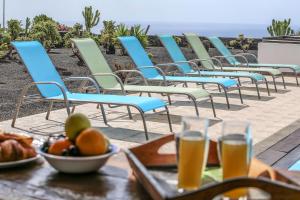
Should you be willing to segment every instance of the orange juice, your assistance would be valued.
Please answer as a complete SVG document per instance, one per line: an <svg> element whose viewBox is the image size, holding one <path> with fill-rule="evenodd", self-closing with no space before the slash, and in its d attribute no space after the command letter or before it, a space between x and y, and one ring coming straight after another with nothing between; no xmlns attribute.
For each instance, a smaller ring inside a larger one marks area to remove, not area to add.
<svg viewBox="0 0 300 200"><path fill-rule="evenodd" d="M178 188L186 189L187 190L191 190L199 188L201 184L201 180L202 170L205 154L205 142L204 138L198 137L190 137L186 136L188 137L181 137L179 143L179 156L180 154L178 165Z"/></svg>
<svg viewBox="0 0 300 200"><path fill-rule="evenodd" d="M222 159L223 175L223 179L232 178L242 176L247 176L248 174L247 149L247 145L245 140L223 140L222 143ZM245 189L236 189L225 194L225 196L232 198L236 198L247 195L247 190Z"/></svg>

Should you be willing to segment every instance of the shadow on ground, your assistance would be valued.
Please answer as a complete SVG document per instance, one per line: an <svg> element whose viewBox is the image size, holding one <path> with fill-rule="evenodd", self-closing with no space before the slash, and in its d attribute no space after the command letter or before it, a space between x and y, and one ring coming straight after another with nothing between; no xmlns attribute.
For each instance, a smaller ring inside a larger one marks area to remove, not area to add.
<svg viewBox="0 0 300 200"><path fill-rule="evenodd" d="M243 94L243 90L242 93L242 97L244 101L244 103L246 103L245 101L249 100L260 101L269 101L275 98L276 97L268 96L266 95L268 94L262 93L261 94L261 99L258 99L258 96L256 94L254 95ZM229 93L228 98L229 96L229 103L231 98L237 99L241 99L240 98L239 94L233 93ZM214 93L213 96L220 97L224 97L224 102L225 100L224 94L220 93ZM272 93L271 94L272 96Z"/></svg>
<svg viewBox="0 0 300 200"><path fill-rule="evenodd" d="M104 127L100 126L102 127L95 127L101 129L109 138L123 141L130 142L138 143L142 143L146 142L145 132L143 131L128 129L124 128L112 127ZM148 131L149 138L150 140L159 138L159 137L163 136L163 134L153 133L150 127L148 127L149 133Z"/></svg>
<svg viewBox="0 0 300 200"><path fill-rule="evenodd" d="M205 108L212 109L210 101L205 102L201 101L202 102L198 102L198 109L201 117L201 108ZM226 102L222 103L218 103L214 102L214 104L216 111L217 116L218 114L218 110L228 110ZM185 107L189 106L194 107L194 104L190 103L192 102L184 101L175 101L177 102L172 102L172 105L175 106L187 106ZM238 111L243 109L247 107L249 106L247 105L241 105L243 104L238 105L234 104L230 104L230 110L234 111ZM169 108L170 112L172 113L172 108ZM191 115L195 113L196 112L192 113L191 114ZM207 117L209 116L204 116ZM224 99L225 101L225 98ZM230 103L230 100L229 101ZM212 115L213 117L213 114Z"/></svg>
<svg viewBox="0 0 300 200"><path fill-rule="evenodd" d="M64 132L62 131L64 128L64 123L58 121L52 120L48 120L47 122L32 126L31 127L27 129L20 127L19 128L17 123L16 126L14 128L19 130L22 131L28 132L29 134L36 135L45 136L61 134Z"/></svg>

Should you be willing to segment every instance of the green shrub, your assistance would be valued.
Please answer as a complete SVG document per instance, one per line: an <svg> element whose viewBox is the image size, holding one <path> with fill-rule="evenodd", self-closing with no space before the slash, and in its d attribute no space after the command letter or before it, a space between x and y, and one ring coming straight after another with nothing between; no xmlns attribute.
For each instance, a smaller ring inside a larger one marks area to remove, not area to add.
<svg viewBox="0 0 300 200"><path fill-rule="evenodd" d="M21 23L21 21L13 19L12 19L7 22L8 26L7 32L8 32L11 38L11 40L15 40L19 37L21 32L22 32Z"/></svg>
<svg viewBox="0 0 300 200"><path fill-rule="evenodd" d="M33 18L33 25L34 25L40 22L50 21L57 24L57 22L55 22L52 18L47 16L48 15L42 14L38 15Z"/></svg>
<svg viewBox="0 0 300 200"><path fill-rule="evenodd" d="M8 52L10 51L10 47L11 37L9 33L3 31L5 30L1 29L0 30L0 59L1 59L7 56Z"/></svg>
<svg viewBox="0 0 300 200"><path fill-rule="evenodd" d="M122 46L119 41L118 38L119 37L124 36L128 36L130 35L130 31L128 27L124 24L122 23L118 25L115 30L113 37L113 43L116 48L122 48Z"/></svg>
<svg viewBox="0 0 300 200"><path fill-rule="evenodd" d="M25 37L28 37L29 35L30 30L31 22L30 18L27 17L25 21L25 27L24 31Z"/></svg>
<svg viewBox="0 0 300 200"><path fill-rule="evenodd" d="M145 49L148 45L148 38L147 33L149 29L149 25L146 30L142 29L141 26L142 25L135 25L133 26L132 26L130 30L130 34L131 36L135 36L140 42Z"/></svg>
<svg viewBox="0 0 300 200"><path fill-rule="evenodd" d="M294 30L290 27L291 19L289 18L290 19L285 19L282 21L273 19L272 22L272 24L268 27L267 28L268 31L271 36L285 36L292 35L294 34Z"/></svg>
<svg viewBox="0 0 300 200"><path fill-rule="evenodd" d="M240 34L237 39L229 41L229 46L235 48L243 50L243 52L247 52L254 44L254 43L253 39L251 39L245 38L243 34Z"/></svg>
<svg viewBox="0 0 300 200"><path fill-rule="evenodd" d="M182 40L180 37L176 36L174 36L175 43L176 42L179 46L181 44Z"/></svg>
<svg viewBox="0 0 300 200"><path fill-rule="evenodd" d="M92 7L93 6L88 6L90 7L85 7L83 12L82 10L82 14L84 18L85 22L86 31L89 33L91 33L91 29L96 26L99 22L100 18L100 14L99 10L95 10L97 11L94 13Z"/></svg>
<svg viewBox="0 0 300 200"><path fill-rule="evenodd" d="M109 20L111 21L103 21L103 25L104 27L100 34L99 43L103 46L106 51L106 53L110 54L115 52L114 43L114 36L116 29L115 21Z"/></svg>
<svg viewBox="0 0 300 200"><path fill-rule="evenodd" d="M49 51L51 50L51 48L55 47L61 44L62 40L57 28L57 24L54 22L50 20L45 20L47 21L39 21L36 23L34 23L31 31L31 35L32 39L38 40L43 44L45 48Z"/></svg>
<svg viewBox="0 0 300 200"><path fill-rule="evenodd" d="M141 43L144 48L146 48L148 45L148 38L147 33L149 29L149 25L146 30L142 29L141 26L142 25L135 25L129 28L124 24L120 24L116 27L114 35L114 44L116 48L122 48L122 45L119 43L118 38L118 37L125 36L135 36Z"/></svg>
<svg viewBox="0 0 300 200"><path fill-rule="evenodd" d="M75 38L91 38L95 40L98 45L99 43L99 36L95 35L92 34L87 32L88 31L83 30L83 26L81 24L77 23L65 34L65 36L63 38L63 45L68 48L72 47L72 43L70 39Z"/></svg>
<svg viewBox="0 0 300 200"><path fill-rule="evenodd" d="M77 23L71 28L70 32L69 30L64 36L63 39L64 43L64 47L70 48L71 46L71 40L69 39L74 38L80 38L82 36L83 30L83 26L81 24Z"/></svg>
<svg viewBox="0 0 300 200"><path fill-rule="evenodd" d="M97 35L89 33L86 32L85 36L83 37L89 37L93 39L97 44L98 45L100 45L101 41L100 43L100 35Z"/></svg>

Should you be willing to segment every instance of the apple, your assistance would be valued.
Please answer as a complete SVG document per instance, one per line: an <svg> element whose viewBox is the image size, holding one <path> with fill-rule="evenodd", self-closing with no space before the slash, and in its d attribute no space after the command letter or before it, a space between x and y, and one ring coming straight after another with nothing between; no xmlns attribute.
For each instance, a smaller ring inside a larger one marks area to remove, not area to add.
<svg viewBox="0 0 300 200"><path fill-rule="evenodd" d="M79 113L74 113L76 114L71 114L67 119L65 123L65 131L66 135L70 140L74 141L79 134L79 133L85 129L90 128L91 126L90 120L83 114Z"/></svg>

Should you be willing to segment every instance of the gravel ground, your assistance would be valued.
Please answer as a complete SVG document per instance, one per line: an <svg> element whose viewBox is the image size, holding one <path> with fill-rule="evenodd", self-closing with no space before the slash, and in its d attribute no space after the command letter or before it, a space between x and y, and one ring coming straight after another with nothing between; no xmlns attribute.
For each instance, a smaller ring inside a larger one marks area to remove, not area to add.
<svg viewBox="0 0 300 200"><path fill-rule="evenodd" d="M21 90L24 86L32 81L24 66L16 61L11 61L0 62L0 95L0 108L1 112L0 119L1 121L11 119L16 106L17 99L20 96ZM87 75L88 71L86 67L77 65L78 59L75 57L71 57L72 53L69 49L57 49L50 53L51 58L54 63L58 68L59 73L63 76L78 75ZM40 103L27 104L23 105L19 116L25 116L40 113L45 111L47 107L48 103L44 102L38 102ZM62 107L62 105L58 103L54 107L55 110ZM29 91L30 94L38 93L36 92L38 91L34 89ZM68 84L68 87L74 87L76 86L73 82L73 85Z"/></svg>

